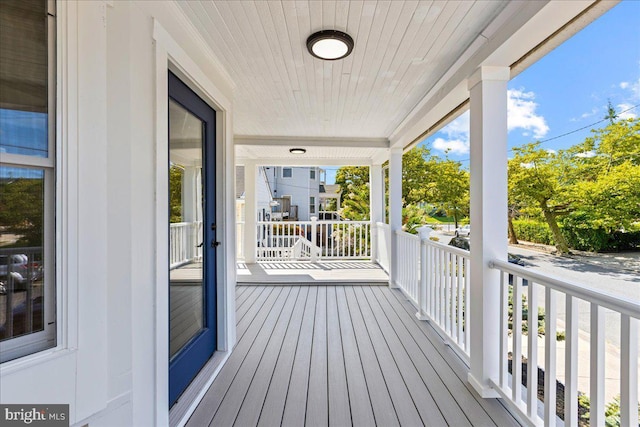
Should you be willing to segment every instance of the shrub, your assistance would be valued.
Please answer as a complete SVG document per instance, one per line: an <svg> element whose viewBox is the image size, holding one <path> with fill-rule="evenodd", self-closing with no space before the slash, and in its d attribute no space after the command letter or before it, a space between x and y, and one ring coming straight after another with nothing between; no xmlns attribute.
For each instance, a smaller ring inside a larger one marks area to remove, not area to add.
<svg viewBox="0 0 640 427"><path fill-rule="evenodd" d="M572 214L562 219L562 231L566 239L569 246L575 249L580 250L600 252L607 251L613 251L632 250L640 248L640 231L624 231L616 230L612 231L605 228L596 226L579 214Z"/></svg>
<svg viewBox="0 0 640 427"><path fill-rule="evenodd" d="M553 237L551 231L546 223L535 220L527 219L520 219L512 221L518 238L526 241L550 245L554 244Z"/></svg>

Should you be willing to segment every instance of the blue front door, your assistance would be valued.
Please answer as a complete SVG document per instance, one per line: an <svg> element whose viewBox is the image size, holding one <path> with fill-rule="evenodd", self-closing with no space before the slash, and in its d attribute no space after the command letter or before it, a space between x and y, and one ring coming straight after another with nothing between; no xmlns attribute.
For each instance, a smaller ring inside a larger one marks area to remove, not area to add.
<svg viewBox="0 0 640 427"><path fill-rule="evenodd" d="M169 278L169 400L170 406L174 404L216 349L216 250L215 139L215 111L186 85L172 73L169 73L169 174Z"/></svg>

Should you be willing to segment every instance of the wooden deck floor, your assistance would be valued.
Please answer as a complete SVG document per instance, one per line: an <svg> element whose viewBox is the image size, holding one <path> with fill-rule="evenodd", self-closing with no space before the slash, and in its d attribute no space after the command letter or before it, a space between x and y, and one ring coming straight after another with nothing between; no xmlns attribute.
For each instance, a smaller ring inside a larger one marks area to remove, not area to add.
<svg viewBox="0 0 640 427"><path fill-rule="evenodd" d="M427 324L415 318L415 310L397 291L381 286L308 286L238 286L237 291L237 324L238 344L187 424L194 427L211 426L395 426L442 425L461 426L508 426L519 425L496 399L480 399L466 382L467 368Z"/></svg>

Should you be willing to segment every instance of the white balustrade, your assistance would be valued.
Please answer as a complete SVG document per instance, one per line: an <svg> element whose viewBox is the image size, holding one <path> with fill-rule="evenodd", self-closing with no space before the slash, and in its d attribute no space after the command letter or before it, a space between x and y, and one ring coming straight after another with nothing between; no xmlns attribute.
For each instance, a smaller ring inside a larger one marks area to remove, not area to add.
<svg viewBox="0 0 640 427"><path fill-rule="evenodd" d="M339 259L371 259L371 250L370 221L313 221L263 221L257 223L257 260L287 260L296 259L300 260Z"/></svg>
<svg viewBox="0 0 640 427"><path fill-rule="evenodd" d="M419 303L420 267L420 237L416 235L401 231L396 231L397 239L397 247L399 263L396 284L411 301L416 305Z"/></svg>
<svg viewBox="0 0 640 427"><path fill-rule="evenodd" d="M470 255L468 251L423 238L421 242L421 262L424 266L420 276L421 290L419 294L418 317L430 321L433 327L443 335L448 343L464 360L468 361L470 352L469 297L469 287L471 271L470 264Z"/></svg>
<svg viewBox="0 0 640 427"><path fill-rule="evenodd" d="M562 416L565 426L578 426L578 394L583 393L589 396L589 425L605 426L605 420L605 372L605 367L619 364L620 386L620 426L638 426L638 324L640 317L640 306L638 302L594 290L578 284L529 271L525 268L495 259L489 266L499 270L501 279L500 324L499 378L492 381L493 386L516 412L531 425L555 426ZM609 327L620 320L620 351L606 351L605 332L605 312ZM582 377L587 372L589 384L578 390L578 365L582 355L588 355L589 370L583 370ZM564 408L557 414L557 381L564 382ZM538 367L544 368L544 402L538 398ZM544 315L544 327L539 331L538 307L540 296ZM564 349L558 348L557 331L564 325ZM566 315L563 323L558 314L558 307L563 298ZM522 384L523 363L527 364L527 386ZM578 329L580 316L585 316L582 328ZM558 366L563 367L564 375L558 375ZM538 338L544 331L544 339ZM584 328L589 325L588 335ZM538 361L539 353L544 360ZM578 310L579 304L585 308Z"/></svg>
<svg viewBox="0 0 640 427"><path fill-rule="evenodd" d="M384 223L377 222L374 232L378 233L377 234L377 244L376 257L375 261L388 273L389 271L391 247L391 230L389 225Z"/></svg>
<svg viewBox="0 0 640 427"><path fill-rule="evenodd" d="M192 222L170 223L170 252L169 256L170 260L170 270L185 264L192 262L197 262L202 261L203 252L202 243L203 230L201 221L197 222Z"/></svg>
<svg viewBox="0 0 640 427"><path fill-rule="evenodd" d="M244 260L245 256L244 247L244 243L245 221L236 221L236 244L237 260Z"/></svg>

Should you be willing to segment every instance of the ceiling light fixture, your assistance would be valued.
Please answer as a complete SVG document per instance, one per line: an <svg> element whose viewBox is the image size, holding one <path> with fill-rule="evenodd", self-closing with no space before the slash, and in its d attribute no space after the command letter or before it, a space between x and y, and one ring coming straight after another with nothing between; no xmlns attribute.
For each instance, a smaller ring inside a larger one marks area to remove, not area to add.
<svg viewBox="0 0 640 427"><path fill-rule="evenodd" d="M310 54L317 58L325 60L336 60L341 59L349 55L353 49L354 45L353 39L347 34L343 32L334 30L323 30L310 35L307 40L307 47Z"/></svg>
<svg viewBox="0 0 640 427"><path fill-rule="evenodd" d="M306 149L302 148L292 148L288 151L292 154L304 154L306 153Z"/></svg>

